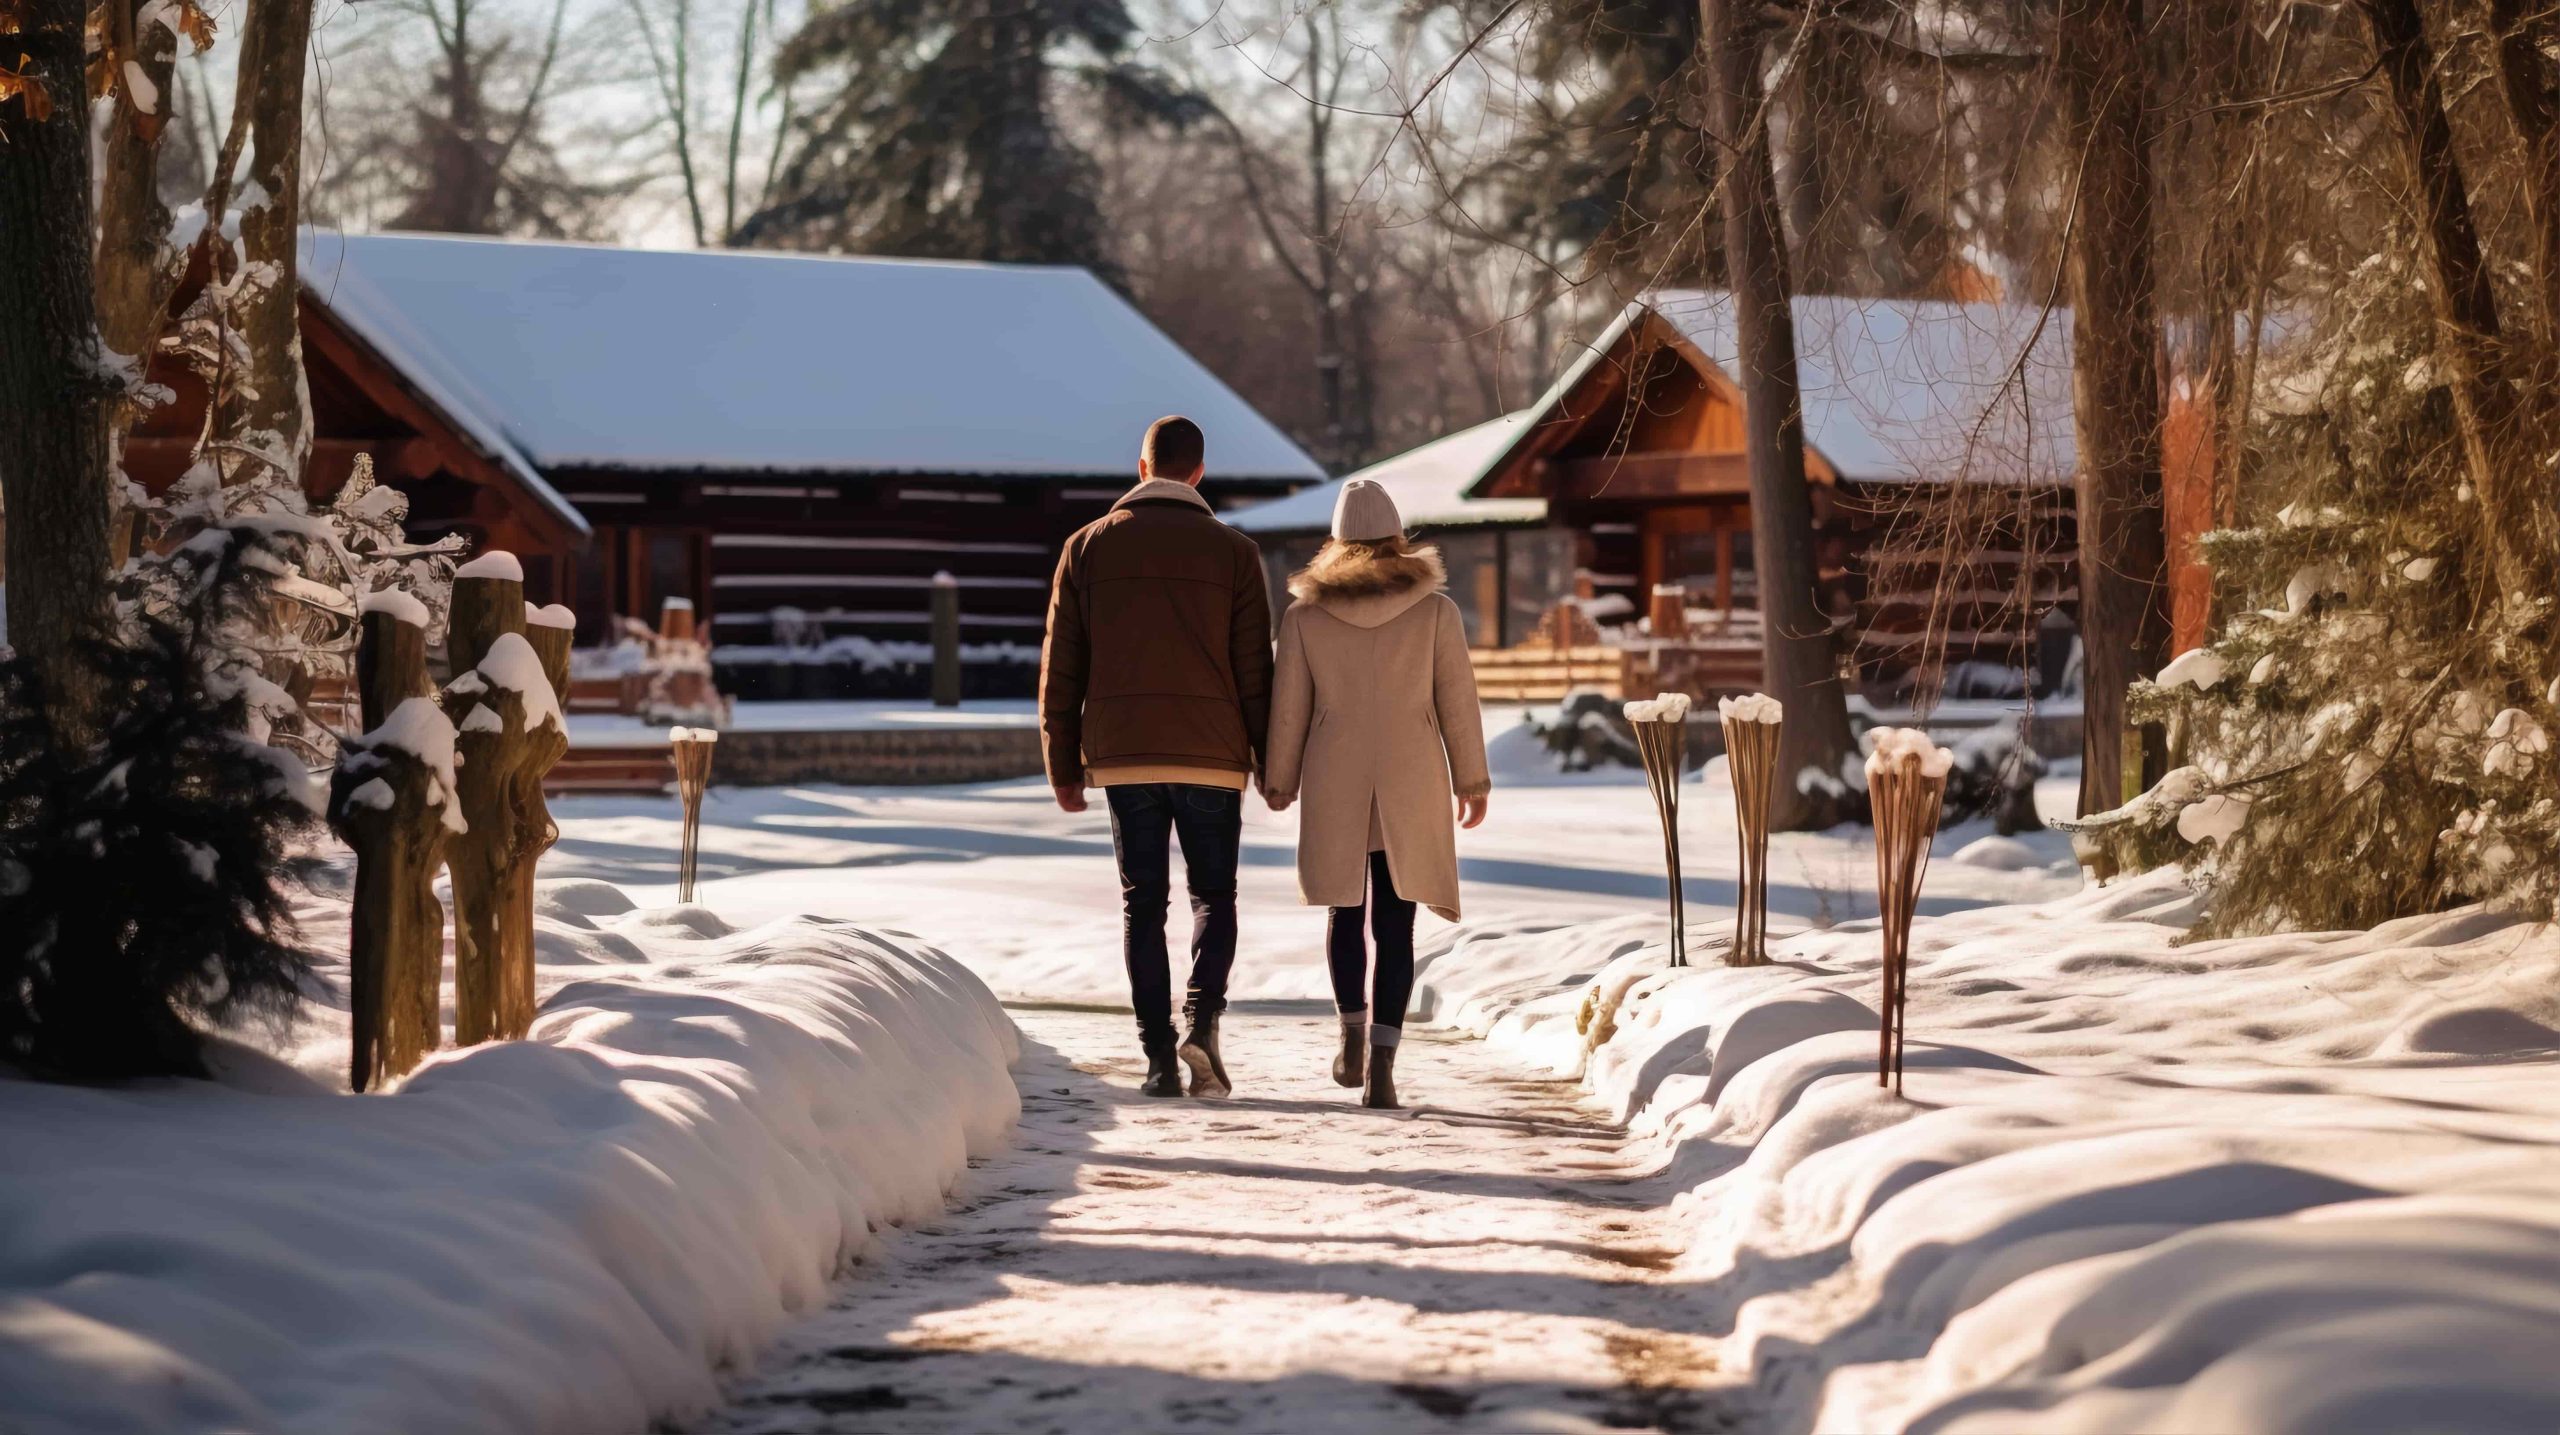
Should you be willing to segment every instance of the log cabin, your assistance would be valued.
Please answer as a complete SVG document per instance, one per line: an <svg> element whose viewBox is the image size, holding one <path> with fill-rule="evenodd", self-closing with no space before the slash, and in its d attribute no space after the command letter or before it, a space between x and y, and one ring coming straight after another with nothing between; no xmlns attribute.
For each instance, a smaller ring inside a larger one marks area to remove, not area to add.
<svg viewBox="0 0 2560 1435"><path fill-rule="evenodd" d="M1858 682L1872 697L2002 696L2020 686L2049 687L2057 675L2053 641L2076 597L2069 313L2030 306L1809 296L1793 301L1821 586L1816 601L1849 639ZM1720 291L1662 290L1631 303L1531 409L1463 487L1470 500L1544 500L1550 525L1570 536L1575 586L1596 617L1678 614L1702 694L1757 684L1757 603L1732 297Z"/></svg>
<svg viewBox="0 0 2560 1435"><path fill-rule="evenodd" d="M1284 494L1326 477L1302 449L1084 269L728 251L645 251L566 243L312 231L303 246L301 317L317 441L308 483L316 499L335 492L361 451L410 499L413 538L457 533L523 557L529 598L573 606L584 644L606 640L622 616L654 620L669 599L689 601L713 640L723 677L753 692L768 668L913 646L927 639L933 575L953 573L963 594L963 642L1025 688L1059 544L1131 486L1144 427L1166 412L1191 415L1209 435L1208 497L1221 506ZM155 376L179 392L127 445L129 472L155 492L183 472L202 420L203 393L173 369Z"/></svg>

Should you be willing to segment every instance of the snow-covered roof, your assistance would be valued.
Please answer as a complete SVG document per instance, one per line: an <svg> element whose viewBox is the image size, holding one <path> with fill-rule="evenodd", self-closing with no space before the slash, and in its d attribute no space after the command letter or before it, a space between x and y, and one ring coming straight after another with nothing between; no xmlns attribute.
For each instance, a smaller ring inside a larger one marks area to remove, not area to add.
<svg viewBox="0 0 2560 1435"><path fill-rule="evenodd" d="M1387 488L1408 528L1445 528L1502 524L1534 524L1544 521L1547 506L1542 499L1468 499L1464 492L1492 457L1507 447L1531 415L1531 410L1520 410L1438 438L1343 477L1287 496L1233 510L1224 516L1234 528L1258 535L1329 531L1337 496L1351 478L1372 479Z"/></svg>
<svg viewBox="0 0 2560 1435"><path fill-rule="evenodd" d="M1842 479L1871 482L1947 481L2068 483L2077 468L2071 397L2070 311L2031 305L1801 296L1792 301L1807 441ZM1728 290L1657 290L1630 303L1531 411L1533 420L1555 412L1561 401L1647 314L1657 316L1704 359L1730 377L1738 371L1734 302ZM1508 452L1508 444L1479 467L1480 482Z"/></svg>
<svg viewBox="0 0 2560 1435"><path fill-rule="evenodd" d="M1168 412L1188 414L1206 430L1212 475L1315 481L1325 476L1310 457L1122 299L1083 269L727 251L649 251L551 242L314 232L307 238L302 279L314 297L473 433L531 469L842 472L1130 477L1145 425Z"/></svg>

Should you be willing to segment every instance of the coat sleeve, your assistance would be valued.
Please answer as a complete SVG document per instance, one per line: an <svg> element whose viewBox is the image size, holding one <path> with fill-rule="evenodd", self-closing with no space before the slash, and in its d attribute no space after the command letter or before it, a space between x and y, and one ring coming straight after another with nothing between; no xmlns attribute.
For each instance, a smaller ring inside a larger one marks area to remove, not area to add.
<svg viewBox="0 0 2560 1435"><path fill-rule="evenodd" d="M1303 646L1301 614L1295 607L1282 616L1269 716L1268 744L1263 783L1267 796L1294 799L1301 784L1303 757L1313 712L1314 684Z"/></svg>
<svg viewBox="0 0 2560 1435"><path fill-rule="evenodd" d="M1040 676L1040 720L1047 777L1054 787L1080 787L1086 779L1081 747L1082 711L1089 673L1089 654L1077 564L1078 544L1071 538L1063 551L1055 576L1048 610Z"/></svg>
<svg viewBox="0 0 2560 1435"><path fill-rule="evenodd" d="M1480 797L1489 793L1492 786L1483 735L1483 719L1461 616L1454 604L1442 599L1436 627L1433 682L1433 698L1446 751L1454 792L1461 797Z"/></svg>
<svg viewBox="0 0 2560 1435"><path fill-rule="evenodd" d="M1248 540L1240 547L1239 558L1243 571L1237 575L1231 606L1231 669L1256 770L1268 770L1267 736L1269 727L1274 666L1271 617L1262 562L1258 549Z"/></svg>

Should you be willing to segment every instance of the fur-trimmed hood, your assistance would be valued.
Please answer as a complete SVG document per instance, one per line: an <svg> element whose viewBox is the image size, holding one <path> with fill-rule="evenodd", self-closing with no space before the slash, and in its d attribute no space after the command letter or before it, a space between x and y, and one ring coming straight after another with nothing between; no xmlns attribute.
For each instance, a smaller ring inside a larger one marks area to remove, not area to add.
<svg viewBox="0 0 2560 1435"><path fill-rule="evenodd" d="M1375 628L1446 588L1446 572L1437 548L1420 547L1401 554L1381 554L1368 546L1328 543L1313 561L1289 580L1291 596L1355 626Z"/></svg>

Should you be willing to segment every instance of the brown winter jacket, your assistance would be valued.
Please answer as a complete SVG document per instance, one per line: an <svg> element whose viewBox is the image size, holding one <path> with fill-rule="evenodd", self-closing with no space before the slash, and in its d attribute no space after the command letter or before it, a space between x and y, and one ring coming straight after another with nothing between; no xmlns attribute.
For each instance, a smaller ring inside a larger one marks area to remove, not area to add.
<svg viewBox="0 0 2560 1435"><path fill-rule="evenodd" d="M1040 684L1041 723L1048 776L1053 786L1081 786L1089 765L1150 764L1250 773L1259 768L1265 746L1272 667L1271 625L1260 555L1252 540L1216 519L1205 500L1186 484L1155 479L1141 484L1066 542L1052 588Z"/></svg>

